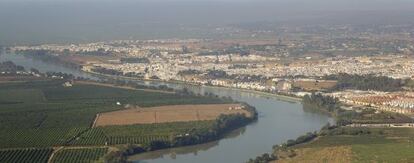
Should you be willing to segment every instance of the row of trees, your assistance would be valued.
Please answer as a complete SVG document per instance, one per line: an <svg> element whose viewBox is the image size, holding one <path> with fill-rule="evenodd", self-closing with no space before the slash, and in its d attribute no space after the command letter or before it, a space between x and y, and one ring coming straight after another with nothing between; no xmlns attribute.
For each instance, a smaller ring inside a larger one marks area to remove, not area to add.
<svg viewBox="0 0 414 163"><path fill-rule="evenodd" d="M404 80L399 79L395 79L384 76L366 75L355 75L349 74L341 73L339 74L326 76L325 79L332 80L336 80L338 81L337 85L332 89L334 90L351 89L364 90L387 91L397 91L401 90L404 85Z"/></svg>
<svg viewBox="0 0 414 163"><path fill-rule="evenodd" d="M94 67L96 68L92 68L91 71L103 74L118 76L123 75L123 72L117 70L104 68L102 67Z"/></svg>
<svg viewBox="0 0 414 163"><path fill-rule="evenodd" d="M118 86L126 86L131 87L137 89L150 89L157 90L170 91L174 91L174 89L167 86L168 85L151 86L143 85L133 81L130 82L130 81L114 79L109 79L109 78L105 80L94 81L96 80L87 79L83 79L81 80L88 81L97 82L107 84L112 84Z"/></svg>
<svg viewBox="0 0 414 163"><path fill-rule="evenodd" d="M121 60L119 60L123 63L148 63L151 61L147 58L143 57L144 58L137 57L135 58L121 58Z"/></svg>
<svg viewBox="0 0 414 163"><path fill-rule="evenodd" d="M220 115L215 121L211 127L207 129L192 129L187 133L177 136L172 136L170 140L157 140L149 142L144 144L139 145L128 145L120 147L118 151L113 151L109 153L105 156L105 160L107 163L118 162L126 162L126 157L130 155L139 153L167 148L199 144L219 139L222 135L232 130L243 126L257 119L257 113L255 108L249 106L248 111L254 116L247 117L246 115L242 114Z"/></svg>
<svg viewBox="0 0 414 163"><path fill-rule="evenodd" d="M294 140L289 140L281 145L274 145L273 148L273 153L271 154L266 153L256 157L256 158L247 160L247 163L266 163L279 159L277 153L280 152L287 153L285 154L289 156L287 157L292 157L296 155L294 151L293 150L289 150L288 147L312 141L313 140L318 136L318 133L314 132L312 133L310 132L303 135Z"/></svg>
<svg viewBox="0 0 414 163"><path fill-rule="evenodd" d="M336 113L340 108L339 100L336 98L335 98L328 96L323 96L322 94L318 93L314 93L310 95L305 95L303 98L303 103L305 107L310 107L315 109L319 109L330 113Z"/></svg>
<svg viewBox="0 0 414 163"><path fill-rule="evenodd" d="M130 72L124 74L122 71L112 69L108 69L103 67L95 67L91 69L91 71L102 74L117 76L123 76L130 77L139 78L143 79L145 76L146 71L147 72L148 72L148 68L145 69L145 73L142 73ZM161 79L159 77L154 75L155 76L151 76L150 79L157 80Z"/></svg>
<svg viewBox="0 0 414 163"><path fill-rule="evenodd" d="M310 133L306 133L306 134L299 137L295 140L290 139L285 143L281 145L284 147L288 147L308 142L312 140L318 136L316 132L313 133L309 132Z"/></svg>
<svg viewBox="0 0 414 163"><path fill-rule="evenodd" d="M243 114L232 114L228 115L220 115L215 121L210 129L194 129L184 135L174 136L171 140L167 141L154 141L143 145L143 148L149 151L171 147L177 147L182 146L199 144L219 139L223 134L229 131L243 126L247 124L256 119L256 116L248 117Z"/></svg>
<svg viewBox="0 0 414 163"><path fill-rule="evenodd" d="M16 73L18 71L25 71L25 68L22 66L17 65L11 61L7 61L5 62L1 62L0 65L0 72L5 72Z"/></svg>
<svg viewBox="0 0 414 163"><path fill-rule="evenodd" d="M49 160L48 159L54 150L50 148L39 148L37 149L16 149L0 150L0 162L10 163L15 162L22 162L41 163L45 163Z"/></svg>
<svg viewBox="0 0 414 163"><path fill-rule="evenodd" d="M193 75L202 74L202 72L198 70L188 69L190 70L185 70L179 71L177 75Z"/></svg>
<svg viewBox="0 0 414 163"><path fill-rule="evenodd" d="M274 145L273 148L273 152L270 154L266 153L262 155L252 159L248 159L247 163L267 163L271 161L277 160L283 157L292 157L296 156L296 154L294 150L288 148L290 147L301 144L310 142L319 136L323 136L327 135L338 128L338 126L327 123L319 132L309 132L295 139L291 139L280 145Z"/></svg>

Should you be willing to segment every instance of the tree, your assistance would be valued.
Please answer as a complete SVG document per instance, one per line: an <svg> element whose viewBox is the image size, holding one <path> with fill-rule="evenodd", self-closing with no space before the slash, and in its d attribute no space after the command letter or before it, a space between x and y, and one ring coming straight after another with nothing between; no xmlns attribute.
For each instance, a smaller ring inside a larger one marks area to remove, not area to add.
<svg viewBox="0 0 414 163"><path fill-rule="evenodd" d="M70 50L68 49L64 49L63 52L64 55L69 55L70 54Z"/></svg>
<svg viewBox="0 0 414 163"><path fill-rule="evenodd" d="M397 91L401 90L404 82L400 79L395 79L384 76L376 76L371 74L367 75L354 75L342 73L339 74L326 76L325 79L332 80L336 80L338 81L337 85L333 88L333 90L354 89L362 90L366 90L387 91L385 92L392 91Z"/></svg>
<svg viewBox="0 0 414 163"><path fill-rule="evenodd" d="M183 45L182 48L182 53L185 54L190 53L190 52L187 46Z"/></svg>
<svg viewBox="0 0 414 163"><path fill-rule="evenodd" d="M29 70L33 73L37 74L41 74L40 71L34 68L32 68Z"/></svg>
<svg viewBox="0 0 414 163"><path fill-rule="evenodd" d="M328 96L323 96L322 94L318 93L314 93L311 95L305 95L303 98L303 102L305 106L309 106L309 107L326 111L332 113L334 113L340 109L339 100L336 98L335 98Z"/></svg>

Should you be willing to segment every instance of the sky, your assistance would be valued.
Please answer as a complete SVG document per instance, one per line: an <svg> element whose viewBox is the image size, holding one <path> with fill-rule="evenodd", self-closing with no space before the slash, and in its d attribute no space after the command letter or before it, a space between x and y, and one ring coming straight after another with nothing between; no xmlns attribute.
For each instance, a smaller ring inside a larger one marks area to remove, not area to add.
<svg viewBox="0 0 414 163"><path fill-rule="evenodd" d="M120 39L145 33L149 35L154 34L172 36L178 31L174 29L184 26L197 26L220 25L267 21L282 24L379 24L403 24L414 20L414 0L0 0L0 44L6 44L26 42L80 41L107 39Z"/></svg>

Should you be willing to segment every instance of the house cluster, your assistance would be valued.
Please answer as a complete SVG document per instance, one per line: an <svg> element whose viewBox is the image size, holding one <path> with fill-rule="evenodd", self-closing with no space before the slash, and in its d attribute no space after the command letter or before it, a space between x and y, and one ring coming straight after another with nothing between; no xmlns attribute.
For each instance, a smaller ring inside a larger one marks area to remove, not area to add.
<svg viewBox="0 0 414 163"><path fill-rule="evenodd" d="M330 96L338 98L340 101L350 105L370 107L375 109L400 113L407 114L414 114L414 97L410 95L410 92L399 92L393 93L387 92L367 91L350 90L346 91L332 93L329 93Z"/></svg>
<svg viewBox="0 0 414 163"><path fill-rule="evenodd" d="M192 83L200 85L209 85L225 87L237 88L253 90L262 91L266 91L270 92L277 91L282 91L287 92L292 89L292 84L290 81L282 80L270 80L270 82L260 82L256 81L246 82L238 82L232 79L209 79L201 77L183 77L178 79L181 80L185 82Z"/></svg>

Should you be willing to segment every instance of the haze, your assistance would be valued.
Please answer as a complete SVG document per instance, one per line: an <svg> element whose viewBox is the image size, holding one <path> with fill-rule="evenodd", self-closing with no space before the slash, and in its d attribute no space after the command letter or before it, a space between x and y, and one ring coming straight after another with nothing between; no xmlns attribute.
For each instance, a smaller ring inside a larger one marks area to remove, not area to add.
<svg viewBox="0 0 414 163"><path fill-rule="evenodd" d="M115 39L141 39L181 37L209 37L208 29L223 26L248 23L270 22L277 25L349 24L402 24L413 23L414 11L414 2L409 0L283 0L217 0L213 1L205 0L119 0L115 1L101 0L89 0L85 1L77 0L0 0L0 44L6 45L24 43L31 44L57 42L76 42ZM195 27L195 31L187 30Z"/></svg>

